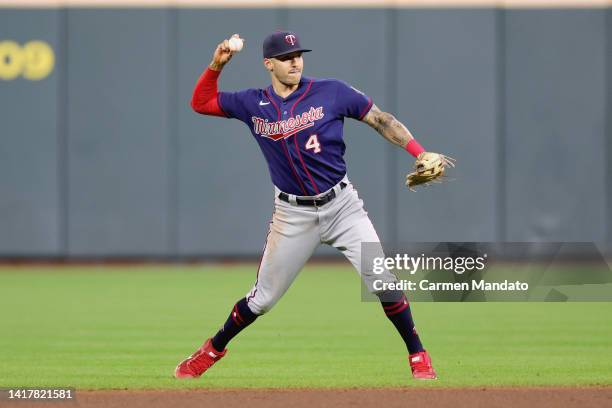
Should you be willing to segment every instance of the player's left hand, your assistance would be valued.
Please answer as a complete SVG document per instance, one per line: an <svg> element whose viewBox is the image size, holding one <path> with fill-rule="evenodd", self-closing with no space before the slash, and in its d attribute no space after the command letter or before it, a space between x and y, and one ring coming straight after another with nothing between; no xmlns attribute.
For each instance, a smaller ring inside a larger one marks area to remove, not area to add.
<svg viewBox="0 0 612 408"><path fill-rule="evenodd" d="M422 152L416 159L413 172L409 173L406 177L406 184L411 191L417 191L413 188L420 185L422 186L426 186L432 183L441 183L447 167L455 167L455 159L438 153L430 152Z"/></svg>

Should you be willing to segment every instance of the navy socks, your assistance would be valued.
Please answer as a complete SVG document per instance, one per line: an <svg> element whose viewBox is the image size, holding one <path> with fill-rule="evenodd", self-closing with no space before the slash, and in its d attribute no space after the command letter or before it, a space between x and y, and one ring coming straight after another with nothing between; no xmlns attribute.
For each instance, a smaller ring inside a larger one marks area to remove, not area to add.
<svg viewBox="0 0 612 408"><path fill-rule="evenodd" d="M383 309L387 317L394 325L404 341L410 355L424 350L415 328L409 304L405 296L402 292L397 292L393 293L387 292L379 295Z"/></svg>
<svg viewBox="0 0 612 408"><path fill-rule="evenodd" d="M241 331L253 322L258 316L251 311L248 306L245 297L237 302L224 325L212 339L212 345L217 351L222 352L231 339L237 335Z"/></svg>
<svg viewBox="0 0 612 408"><path fill-rule="evenodd" d="M405 343L409 353L412 354L424 350L415 328L409 304L405 296L402 292L397 292L393 293L388 292L379 295L383 309L387 317L394 325ZM217 351L222 352L232 338L249 325L256 320L258 316L251 311L248 306L245 297L237 302L224 325L212 339L212 345Z"/></svg>

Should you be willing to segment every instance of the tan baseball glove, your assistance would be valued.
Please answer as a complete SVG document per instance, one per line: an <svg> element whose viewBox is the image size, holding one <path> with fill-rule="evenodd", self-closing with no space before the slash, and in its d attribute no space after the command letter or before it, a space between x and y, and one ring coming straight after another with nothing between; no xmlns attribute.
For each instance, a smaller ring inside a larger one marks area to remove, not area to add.
<svg viewBox="0 0 612 408"><path fill-rule="evenodd" d="M416 191L414 187L419 186L426 186L432 183L441 183L447 167L455 167L455 160L442 154L431 152L421 152L415 162L414 171L406 176L406 184L411 191Z"/></svg>

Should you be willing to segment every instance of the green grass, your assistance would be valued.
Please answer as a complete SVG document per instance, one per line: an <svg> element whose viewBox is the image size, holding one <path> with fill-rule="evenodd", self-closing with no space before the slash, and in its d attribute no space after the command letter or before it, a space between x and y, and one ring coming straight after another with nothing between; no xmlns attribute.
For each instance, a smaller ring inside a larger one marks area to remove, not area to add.
<svg viewBox="0 0 612 408"><path fill-rule="evenodd" d="M232 304L247 292L254 280L256 265L230 267L216 266L96 267L20 267L0 269L0 387L23 386L71 386L80 389L104 389L278 387L422 387L550 385L612 385L612 303L412 303L412 307L420 334L434 361L441 380L434 382L411 381L404 345L378 304L361 302L359 278L349 266L308 266L273 310L231 342L227 357L199 380L180 382L171 378L176 363L192 352L223 323Z"/></svg>

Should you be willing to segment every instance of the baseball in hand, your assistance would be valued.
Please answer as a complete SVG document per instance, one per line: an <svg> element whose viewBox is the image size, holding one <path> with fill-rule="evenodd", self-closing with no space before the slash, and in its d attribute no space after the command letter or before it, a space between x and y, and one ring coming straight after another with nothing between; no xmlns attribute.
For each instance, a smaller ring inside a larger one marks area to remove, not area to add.
<svg viewBox="0 0 612 408"><path fill-rule="evenodd" d="M231 51L235 52L239 52L242 50L243 46L243 39L237 37L233 37L229 39L229 47Z"/></svg>

